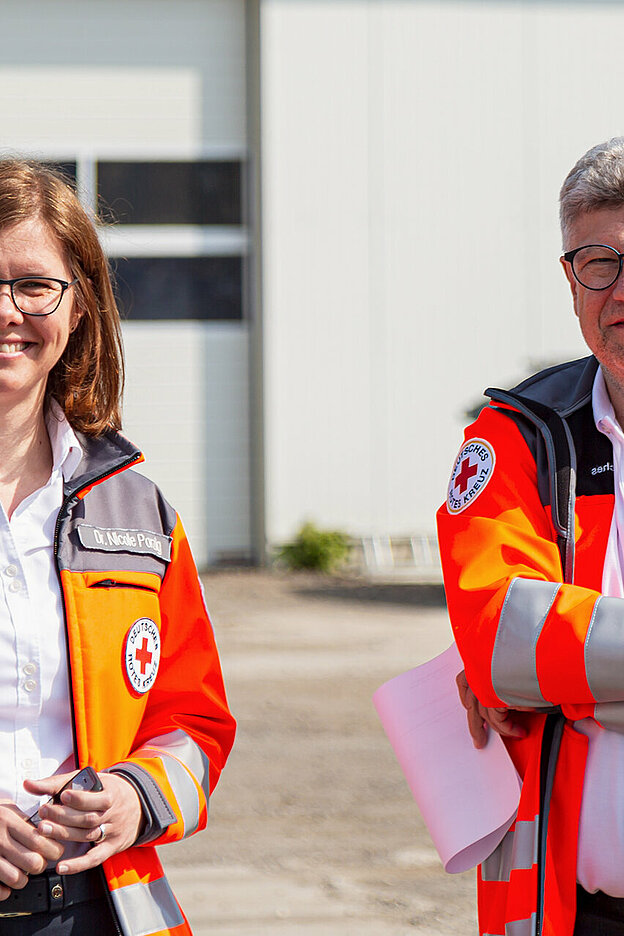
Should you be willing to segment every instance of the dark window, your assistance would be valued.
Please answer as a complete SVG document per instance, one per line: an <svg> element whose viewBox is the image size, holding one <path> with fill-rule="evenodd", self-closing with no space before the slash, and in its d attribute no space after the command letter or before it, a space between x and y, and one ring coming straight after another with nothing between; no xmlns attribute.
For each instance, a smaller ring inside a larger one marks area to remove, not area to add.
<svg viewBox="0 0 624 936"><path fill-rule="evenodd" d="M112 259L116 295L122 318L134 320L193 319L206 320L240 320L242 316L242 257L212 257L188 257Z"/></svg>
<svg viewBox="0 0 624 936"><path fill-rule="evenodd" d="M100 213L104 222L111 220L123 224L167 224L238 225L242 223L241 210L241 164L237 161L160 162L107 162L97 164L98 191L101 202Z"/></svg>

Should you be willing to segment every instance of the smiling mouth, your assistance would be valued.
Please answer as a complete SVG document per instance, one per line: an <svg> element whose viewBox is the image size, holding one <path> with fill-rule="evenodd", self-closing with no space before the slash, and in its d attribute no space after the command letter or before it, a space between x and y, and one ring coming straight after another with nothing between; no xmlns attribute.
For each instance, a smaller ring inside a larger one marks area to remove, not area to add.
<svg viewBox="0 0 624 936"><path fill-rule="evenodd" d="M23 351L28 347L29 343L27 342L18 342L14 343L0 343L0 353L15 353Z"/></svg>

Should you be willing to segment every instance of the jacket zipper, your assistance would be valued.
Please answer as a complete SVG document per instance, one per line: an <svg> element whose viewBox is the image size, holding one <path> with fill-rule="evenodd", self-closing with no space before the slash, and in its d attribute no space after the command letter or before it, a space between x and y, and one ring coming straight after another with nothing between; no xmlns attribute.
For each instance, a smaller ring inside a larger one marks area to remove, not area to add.
<svg viewBox="0 0 624 936"><path fill-rule="evenodd" d="M69 643L68 626L65 596L58 561L59 536L62 523L72 507L77 503L77 496L84 487L89 487L103 480L111 475L129 467L141 458L140 452L121 462L113 471L110 469L90 480L89 484L75 490L64 498L56 520L54 535L53 548L55 566L62 598L63 621L64 625L67 663L72 732L73 749L76 762L78 757L78 749L73 688L73 679L71 669L71 657Z"/></svg>
<svg viewBox="0 0 624 936"><path fill-rule="evenodd" d="M555 775L565 720L563 714L548 714L546 720L542 741L542 746L540 758L540 795L538 827L538 857L537 861L538 875L538 891L537 898L535 935L541 936L542 932L544 915L547 836L550 805L553 790Z"/></svg>
<svg viewBox="0 0 624 936"><path fill-rule="evenodd" d="M63 621L64 625L67 662L68 682L74 757L78 766L78 749L71 662L66 604L65 595L58 562L58 553L60 529L64 520L77 501L77 496L83 488L79 488L64 498L56 520L54 535L53 547L55 566L62 598ZM128 468L140 459L140 452L118 464L114 471L109 470L92 479L86 487L90 487L104 480L112 474ZM122 932L102 865L100 865L99 870L105 885L105 892L112 919L118 936L123 936Z"/></svg>

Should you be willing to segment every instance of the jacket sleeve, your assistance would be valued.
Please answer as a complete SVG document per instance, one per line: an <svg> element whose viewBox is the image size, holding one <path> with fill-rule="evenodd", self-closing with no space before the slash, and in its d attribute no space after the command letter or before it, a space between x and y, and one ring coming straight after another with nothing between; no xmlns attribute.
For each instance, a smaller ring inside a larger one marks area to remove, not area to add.
<svg viewBox="0 0 624 936"><path fill-rule="evenodd" d="M559 705L567 717L575 719L593 715L604 726L624 731L624 600L602 596L597 590L563 583L561 561L548 508L539 499L535 461L515 422L502 412L488 406L466 433L465 439L478 438L488 442L496 457L489 480L464 509L453 513L445 503L438 512L438 532L450 618L470 686L483 704L490 706L525 706L543 709Z"/></svg>
<svg viewBox="0 0 624 936"><path fill-rule="evenodd" d="M161 617L161 655L157 679L151 689L134 749L128 758L108 769L123 776L137 788L147 825L136 844L162 844L185 837L206 826L209 796L216 784L234 740L235 722L228 708L217 650L198 575L181 521L177 518L173 534L171 561L163 580L160 595Z"/></svg>

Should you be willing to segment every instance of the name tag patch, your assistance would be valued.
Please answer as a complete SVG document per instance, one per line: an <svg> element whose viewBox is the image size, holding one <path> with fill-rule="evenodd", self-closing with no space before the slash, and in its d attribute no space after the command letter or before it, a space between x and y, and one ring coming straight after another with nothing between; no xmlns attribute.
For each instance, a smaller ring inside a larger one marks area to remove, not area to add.
<svg viewBox="0 0 624 936"><path fill-rule="evenodd" d="M168 536L145 530L110 528L100 528L85 524L81 524L76 527L81 544L86 548L100 551L119 552L127 552L139 554L153 555L166 561L170 561L172 538Z"/></svg>
<svg viewBox="0 0 624 936"><path fill-rule="evenodd" d="M132 688L136 693L143 694L151 688L155 680L158 671L160 655L160 635L157 625L151 618L139 618L129 629L126 639L124 655L127 678Z"/></svg>

